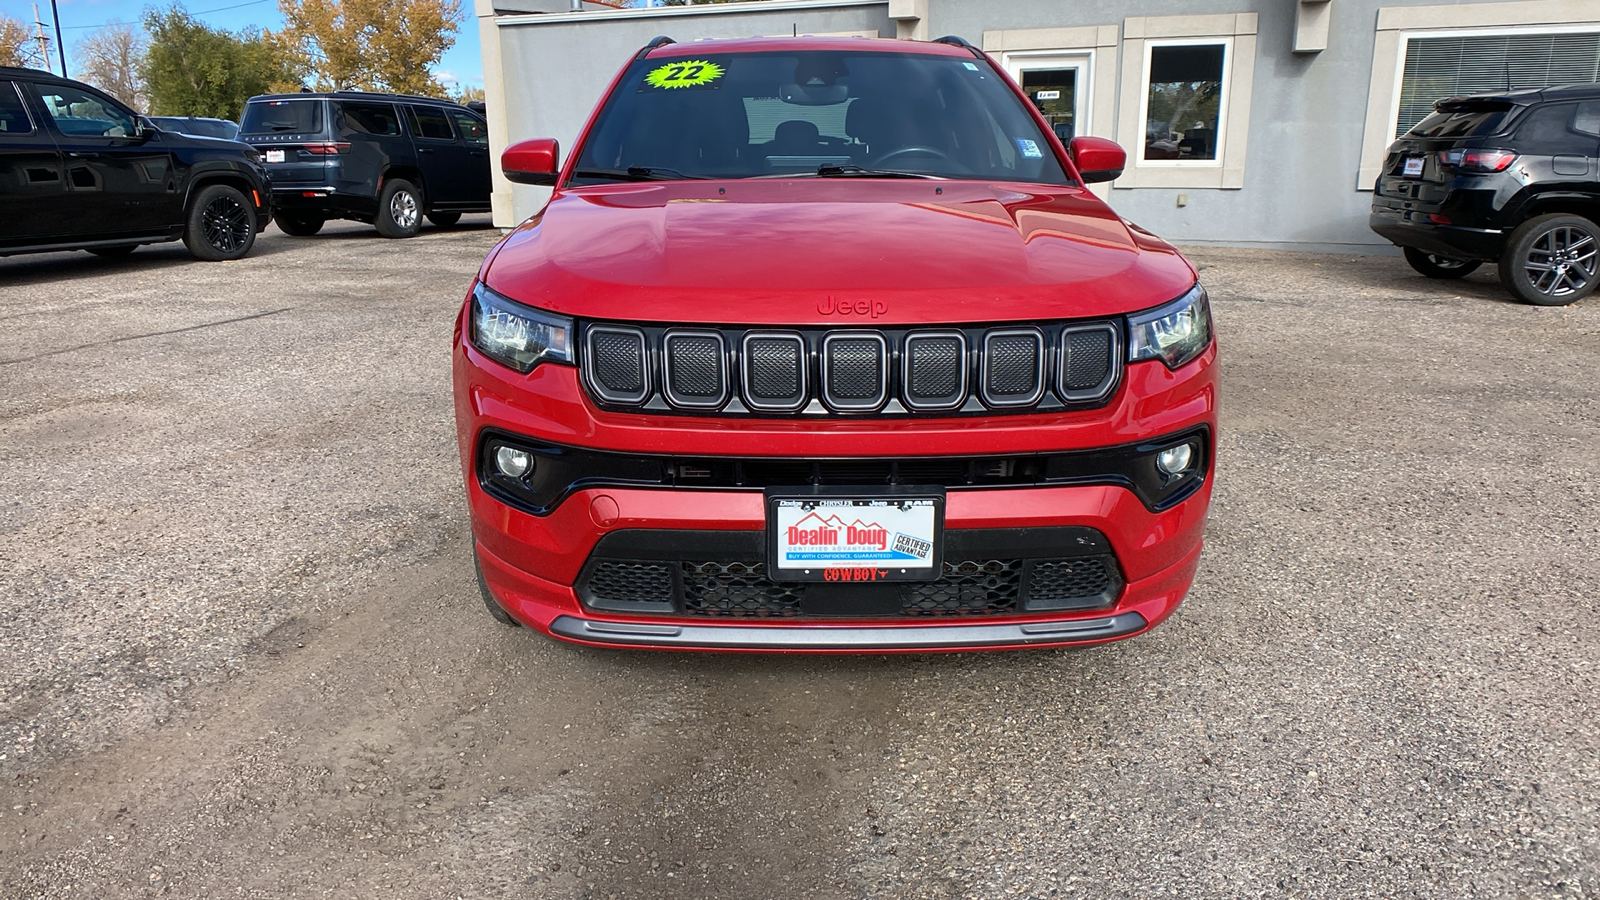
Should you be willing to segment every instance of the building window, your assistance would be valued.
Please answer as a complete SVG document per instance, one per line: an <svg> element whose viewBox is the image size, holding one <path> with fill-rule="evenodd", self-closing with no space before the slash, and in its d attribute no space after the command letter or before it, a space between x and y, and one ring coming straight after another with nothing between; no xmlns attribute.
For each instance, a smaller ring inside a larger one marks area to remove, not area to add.
<svg viewBox="0 0 1600 900"><path fill-rule="evenodd" d="M1116 139L1129 153L1129 165L1113 184L1113 189L1174 188L1236 190L1244 186L1257 38L1256 13L1223 13L1217 14L1127 18L1124 23L1124 48Z"/></svg>
<svg viewBox="0 0 1600 900"><path fill-rule="evenodd" d="M1463 2L1379 7L1377 17L1360 160L1355 190L1370 191L1381 173L1390 143L1426 117L1435 101L1449 96L1505 90L1508 83L1514 87L1538 87L1571 82L1596 83L1600 60L1600 5L1590 0L1502 0L1498 2Z"/></svg>
<svg viewBox="0 0 1600 900"><path fill-rule="evenodd" d="M1142 160L1147 163L1159 163L1216 165L1219 160L1219 145L1225 96L1227 42L1163 43L1149 42L1147 46L1143 124Z"/></svg>
<svg viewBox="0 0 1600 900"><path fill-rule="evenodd" d="M1512 33L1424 36L1407 35L1394 135L1403 135L1432 112L1434 103L1443 98L1518 89L1600 81L1600 30L1553 33Z"/></svg>

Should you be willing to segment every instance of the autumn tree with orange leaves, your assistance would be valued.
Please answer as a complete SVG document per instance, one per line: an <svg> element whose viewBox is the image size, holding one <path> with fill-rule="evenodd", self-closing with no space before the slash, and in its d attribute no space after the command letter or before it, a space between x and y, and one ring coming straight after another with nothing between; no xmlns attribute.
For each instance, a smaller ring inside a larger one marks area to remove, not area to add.
<svg viewBox="0 0 1600 900"><path fill-rule="evenodd" d="M301 78L319 90L352 89L443 96L445 91L429 70L453 44L463 16L460 0L278 0L286 27L271 37L299 61Z"/></svg>

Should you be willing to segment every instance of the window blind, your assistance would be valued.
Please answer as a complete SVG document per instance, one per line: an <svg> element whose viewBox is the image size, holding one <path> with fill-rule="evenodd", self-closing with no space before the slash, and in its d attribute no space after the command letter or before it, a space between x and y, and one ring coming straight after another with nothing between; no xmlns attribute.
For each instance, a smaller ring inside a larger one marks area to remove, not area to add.
<svg viewBox="0 0 1600 900"><path fill-rule="evenodd" d="M1403 134L1432 112L1435 101L1448 97L1600 81L1600 30L1589 32L1412 38L1408 39L1395 134Z"/></svg>

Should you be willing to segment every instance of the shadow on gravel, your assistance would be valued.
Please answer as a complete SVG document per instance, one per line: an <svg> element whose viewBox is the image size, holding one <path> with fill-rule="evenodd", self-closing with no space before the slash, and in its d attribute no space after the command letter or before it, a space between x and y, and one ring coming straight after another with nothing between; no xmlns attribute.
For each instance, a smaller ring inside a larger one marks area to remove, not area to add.
<svg viewBox="0 0 1600 900"><path fill-rule="evenodd" d="M275 227L271 232L279 237L286 237L286 243L292 247L298 247L304 243L316 243L320 240L376 240L383 242L390 240L396 243L405 243L407 239L393 239L380 234L375 227L347 219L339 219L324 225L322 230L309 237L296 237L284 234ZM417 233L419 238L437 234L453 234L459 232L493 231L494 223L485 215L470 221L463 220L449 227L439 227L432 223L422 223L422 231Z"/></svg>
<svg viewBox="0 0 1600 900"><path fill-rule="evenodd" d="M142 246L126 257L116 258L102 258L83 251L68 251L14 256L0 258L0 283L20 285L67 281L84 278L97 278L119 273L142 274L190 266L229 266L228 262L209 262L195 259L179 241ZM241 262L269 257L292 250L292 246L274 241L258 242Z"/></svg>

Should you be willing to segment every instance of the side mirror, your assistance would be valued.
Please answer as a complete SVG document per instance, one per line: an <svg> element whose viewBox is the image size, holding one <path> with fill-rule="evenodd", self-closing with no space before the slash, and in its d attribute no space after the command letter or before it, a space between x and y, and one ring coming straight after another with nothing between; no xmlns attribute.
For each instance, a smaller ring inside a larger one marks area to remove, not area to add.
<svg viewBox="0 0 1600 900"><path fill-rule="evenodd" d="M1116 143L1108 139L1086 136L1072 138L1068 147L1069 155L1085 183L1109 182L1122 175L1126 162L1126 152Z"/></svg>
<svg viewBox="0 0 1600 900"><path fill-rule="evenodd" d="M501 170L509 181L522 184L550 186L555 184L559 171L559 145L555 139L541 138L517 142L507 147L501 155Z"/></svg>

